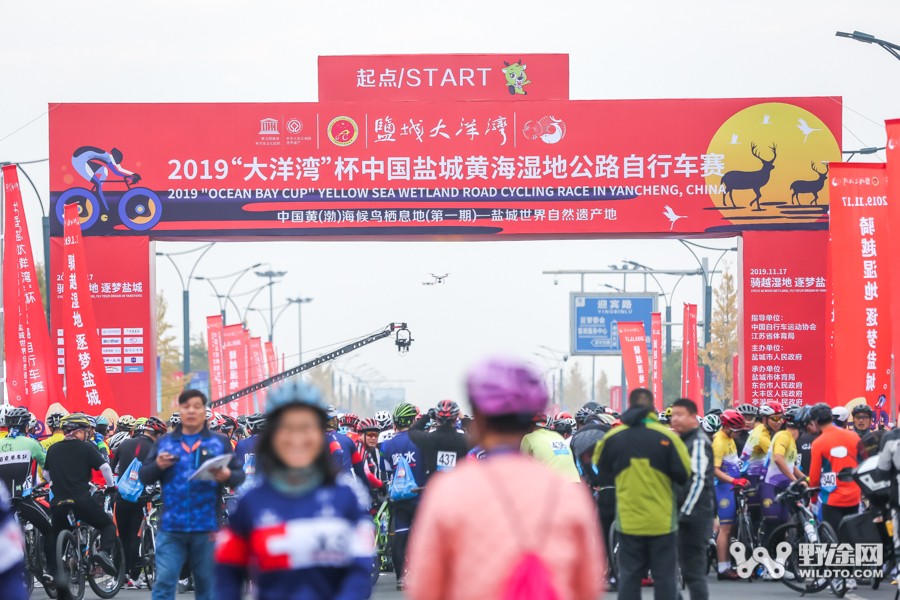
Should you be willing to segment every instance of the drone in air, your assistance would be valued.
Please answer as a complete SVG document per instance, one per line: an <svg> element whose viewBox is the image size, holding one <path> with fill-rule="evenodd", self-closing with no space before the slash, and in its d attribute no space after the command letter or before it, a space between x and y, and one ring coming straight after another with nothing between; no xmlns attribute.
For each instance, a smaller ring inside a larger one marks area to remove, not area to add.
<svg viewBox="0 0 900 600"><path fill-rule="evenodd" d="M442 275L437 275L433 273L428 274L433 278L433 281L427 281L422 284L426 286L431 286L440 284L443 285L445 279L451 274L447 273Z"/></svg>

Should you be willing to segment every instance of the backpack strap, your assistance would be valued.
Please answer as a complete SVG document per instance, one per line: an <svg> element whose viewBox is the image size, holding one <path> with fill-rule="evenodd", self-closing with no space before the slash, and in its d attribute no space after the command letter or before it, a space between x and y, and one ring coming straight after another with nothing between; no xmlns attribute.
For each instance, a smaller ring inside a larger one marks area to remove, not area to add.
<svg viewBox="0 0 900 600"><path fill-rule="evenodd" d="M515 508L511 494L504 486L500 477L489 476L488 471L498 471L490 465L490 459L483 463L486 467L483 471L491 483L490 487L495 491L504 513L508 518L515 538L523 551L533 551L541 545L538 543L530 544L526 538L522 519L517 515L513 515ZM560 486L553 485L544 502L544 508L541 512L541 521L537 531L539 536L548 526L555 509Z"/></svg>

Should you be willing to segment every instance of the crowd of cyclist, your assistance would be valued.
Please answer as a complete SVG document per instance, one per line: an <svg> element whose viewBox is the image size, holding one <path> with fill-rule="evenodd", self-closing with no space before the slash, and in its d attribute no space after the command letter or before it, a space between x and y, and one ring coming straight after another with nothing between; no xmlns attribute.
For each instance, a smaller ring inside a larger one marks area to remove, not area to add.
<svg viewBox="0 0 900 600"><path fill-rule="evenodd" d="M295 381L271 390L264 413L235 417L210 410L206 397L193 389L184 393L170 421L124 415L113 422L102 416L54 413L46 417L46 429L24 408L6 407L0 415L0 453L28 452L32 460L27 476L5 477L4 484L15 497L52 484L48 520L18 504L18 519L42 531L47 561L41 584L64 593L56 569L55 541L70 512L100 532L100 549L94 553L95 566L111 574L118 568L111 555L117 537L123 542L126 589L144 588L137 538L148 496L126 502L116 488L133 471L144 485L162 485L163 515L154 599L172 598L177 581L190 574L198 598L240 598L254 560L271 588L294 598L297 582L273 573L326 565L320 576L304 583L311 597L369 597L372 548L359 540L371 534L373 514L389 500L392 540L390 552L399 590L406 587L407 569L417 564L407 559L411 531L415 531L420 502L436 475L469 461L477 463L501 452L474 444L473 417L463 414L458 403L446 399L427 411L407 402L366 419L325 405L316 389ZM886 430L872 427L872 410L863 404L850 411L821 404L786 408L773 401L698 415L695 403L681 399L663 412L652 410L652 396L645 390L633 391L629 410L624 415L593 401L572 413L528 413L522 436L515 450L545 465L562 481L582 484L594 498L598 539L608 543L613 527L635 538L656 538L647 502L668 502L685 536L694 518L701 522L694 537L702 544L714 536L718 580L738 580L729 549L735 522L736 490L743 490L761 540L788 517L785 506L776 500L780 492L799 481L818 488L821 518L837 530L842 518L859 510L861 498L857 483L835 479L835 473L877 453ZM626 479L633 448L650 439L610 434L644 428L672 453L664 470L673 490L634 489ZM303 547L319 532L321 548L250 557L262 540L284 539ZM301 434L321 422L323 450L308 461ZM651 561L627 576L647 586L664 577ZM195 472L209 459L224 455L232 457L214 469L207 481L194 480ZM317 523L299 533L266 526L301 517ZM608 585L627 598L634 582L619 582L625 573L604 573ZM697 567L684 562L690 547L680 541L684 582L695 584ZM344 516L351 528L338 537L321 519ZM658 560L677 560L674 548L644 546ZM98 500L105 492L115 496L112 516ZM211 534L227 523L219 538L213 567ZM327 484L337 490L330 496L321 491L307 501L308 492ZM692 598L705 598L705 587L690 586ZM229 519L223 519L224 499L238 496L229 503ZM313 421L304 421L296 407L308 409ZM349 568L346 577L333 572L336 564ZM628 523L640 506L639 527ZM677 531L664 524L662 534L678 535Z"/></svg>

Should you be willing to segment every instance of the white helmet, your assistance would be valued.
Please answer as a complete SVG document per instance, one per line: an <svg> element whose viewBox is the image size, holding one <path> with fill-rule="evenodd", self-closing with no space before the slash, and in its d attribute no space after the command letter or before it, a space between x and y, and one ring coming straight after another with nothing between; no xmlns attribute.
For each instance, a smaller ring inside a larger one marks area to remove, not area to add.
<svg viewBox="0 0 900 600"><path fill-rule="evenodd" d="M375 421L384 429L390 427L393 423L392 417L390 413L386 411L378 411L374 416Z"/></svg>
<svg viewBox="0 0 900 600"><path fill-rule="evenodd" d="M5 418L6 414L10 407L10 405L6 404L0 404L0 427L5 426Z"/></svg>
<svg viewBox="0 0 900 600"><path fill-rule="evenodd" d="M850 419L851 415L849 410L842 406L837 406L832 409L832 416L836 422L845 423Z"/></svg>

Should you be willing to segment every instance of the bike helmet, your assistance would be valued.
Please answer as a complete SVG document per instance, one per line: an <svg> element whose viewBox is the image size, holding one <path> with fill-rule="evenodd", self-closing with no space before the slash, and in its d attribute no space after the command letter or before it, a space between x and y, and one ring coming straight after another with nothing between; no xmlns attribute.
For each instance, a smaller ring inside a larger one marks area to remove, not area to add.
<svg viewBox="0 0 900 600"><path fill-rule="evenodd" d="M755 406L751 404L746 403L740 405L736 407L736 411L740 414L746 417L755 418L759 415L759 409Z"/></svg>
<svg viewBox="0 0 900 600"><path fill-rule="evenodd" d="M832 416L835 423L841 427L845 427L851 415L849 411L845 407L841 406L837 406L832 409Z"/></svg>
<svg viewBox="0 0 900 600"><path fill-rule="evenodd" d="M295 406L304 406L312 408L318 412L324 421L328 418L328 409L323 400L321 392L315 387L299 379L294 379L270 390L266 399L266 417L270 418L283 408Z"/></svg>
<svg viewBox="0 0 900 600"><path fill-rule="evenodd" d="M339 424L341 428L350 431L357 431L360 420L358 416L352 413L348 413L339 418Z"/></svg>
<svg viewBox="0 0 900 600"><path fill-rule="evenodd" d="M148 419L146 417L142 417L137 419L136 419L134 423L134 427L133 431L137 431L142 428Z"/></svg>
<svg viewBox="0 0 900 600"><path fill-rule="evenodd" d="M394 409L393 416L393 422L400 427L410 426L418 414L418 409L413 405L409 403L401 403Z"/></svg>
<svg viewBox="0 0 900 600"><path fill-rule="evenodd" d="M539 428L548 428L551 423L551 419L547 414L543 413L539 413L534 415L532 419L532 423Z"/></svg>
<svg viewBox="0 0 900 600"><path fill-rule="evenodd" d="M785 413L785 422L786 426L799 429L804 428L806 423L804 420L804 407L795 406L787 409Z"/></svg>
<svg viewBox="0 0 900 600"><path fill-rule="evenodd" d="M380 425L383 430L391 427L393 423L393 419L390 413L386 411L378 411L374 416L374 420Z"/></svg>
<svg viewBox="0 0 900 600"><path fill-rule="evenodd" d="M139 429L149 431L158 436L164 435L168 430L167 425L160 419L154 416L148 418Z"/></svg>
<svg viewBox="0 0 900 600"><path fill-rule="evenodd" d="M5 420L6 426L10 429L15 429L24 430L28 425L32 416L27 409L23 407L13 407L7 410Z"/></svg>
<svg viewBox="0 0 900 600"><path fill-rule="evenodd" d="M575 420L578 425L582 425L591 417L598 412L589 408L585 405L578 410L575 415Z"/></svg>
<svg viewBox="0 0 900 600"><path fill-rule="evenodd" d="M784 410L783 405L779 402L770 400L760 405L758 413L760 417L767 417L772 416L778 414L783 414Z"/></svg>
<svg viewBox="0 0 900 600"><path fill-rule="evenodd" d="M238 426L237 420L229 415L221 415L220 413L219 418L221 423L220 428L222 432L226 433L230 433L236 430Z"/></svg>
<svg viewBox="0 0 900 600"><path fill-rule="evenodd" d="M82 413L74 413L64 416L61 420L61 426L64 432L69 432L80 429L86 429L93 426L91 421L87 416Z"/></svg>
<svg viewBox="0 0 900 600"><path fill-rule="evenodd" d="M809 408L811 420L819 424L825 424L831 422L833 419L832 411L828 405L824 403L818 403Z"/></svg>
<svg viewBox="0 0 900 600"><path fill-rule="evenodd" d="M247 418L247 426L251 434L257 434L262 432L264 428L265 424L265 416L261 413L254 413Z"/></svg>
<svg viewBox="0 0 900 600"><path fill-rule="evenodd" d="M209 423L213 418L214 413L213 412L211 408L207 406L205 410L205 414L206 420Z"/></svg>
<svg viewBox="0 0 900 600"><path fill-rule="evenodd" d="M549 428L550 429L562 435L567 437L572 435L573 431L573 426L568 419L555 419L551 421Z"/></svg>
<svg viewBox="0 0 900 600"><path fill-rule="evenodd" d="M104 435L109 431L110 421L106 417L101 415L102 416L95 417L95 428L98 433Z"/></svg>
<svg viewBox="0 0 900 600"><path fill-rule="evenodd" d="M57 413L52 413L47 416L46 422L48 427L52 429L60 429L60 422L63 416L63 413Z"/></svg>
<svg viewBox="0 0 900 600"><path fill-rule="evenodd" d="M723 409L717 408L712 408L706 413L709 415L721 415L723 411Z"/></svg>
<svg viewBox="0 0 900 600"><path fill-rule="evenodd" d="M872 419L874 413L871 407L866 404L859 404L852 409L852 417L855 418L861 415L867 416Z"/></svg>
<svg viewBox="0 0 900 600"><path fill-rule="evenodd" d="M722 422L719 416L715 414L709 414L702 418L700 424L703 431L710 435L714 434L722 428Z"/></svg>
<svg viewBox="0 0 900 600"><path fill-rule="evenodd" d="M110 150L110 154L114 162L119 165L123 159L123 155L122 151L115 147Z"/></svg>
<svg viewBox="0 0 900 600"><path fill-rule="evenodd" d="M174 412L170 417L169 421L169 425L173 428L181 424L180 412Z"/></svg>
<svg viewBox="0 0 900 600"><path fill-rule="evenodd" d="M107 445L112 453L116 453L120 444L131 436L131 432L125 431L118 431L107 441Z"/></svg>
<svg viewBox="0 0 900 600"><path fill-rule="evenodd" d="M720 418L720 420L723 428L734 431L743 430L744 426L744 418L738 411L732 409L724 410Z"/></svg>
<svg viewBox="0 0 900 600"><path fill-rule="evenodd" d="M122 431L129 432L133 430L134 426L135 418L131 415L126 414L120 417L117 423L117 430Z"/></svg>
<svg viewBox="0 0 900 600"><path fill-rule="evenodd" d="M373 418L363 419L365 420L360 421L358 428L358 433L375 432L380 432L382 428L381 424Z"/></svg>
<svg viewBox="0 0 900 600"><path fill-rule="evenodd" d="M548 392L540 373L532 365L513 359L493 358L476 365L468 374L466 384L468 395L474 408L485 416L514 415L533 415L541 412L546 408L548 400Z"/></svg>
<svg viewBox="0 0 900 600"><path fill-rule="evenodd" d="M451 400L443 400L437 404L435 415L435 418L439 424L455 424L459 417L460 409L457 403Z"/></svg>
<svg viewBox="0 0 900 600"><path fill-rule="evenodd" d="M596 419L602 424L610 426L614 425L617 419L611 414L606 413L596 414Z"/></svg>
<svg viewBox="0 0 900 600"><path fill-rule="evenodd" d="M671 413L668 414L664 411L658 413L658 420L660 424L667 425L670 423L670 415Z"/></svg>

